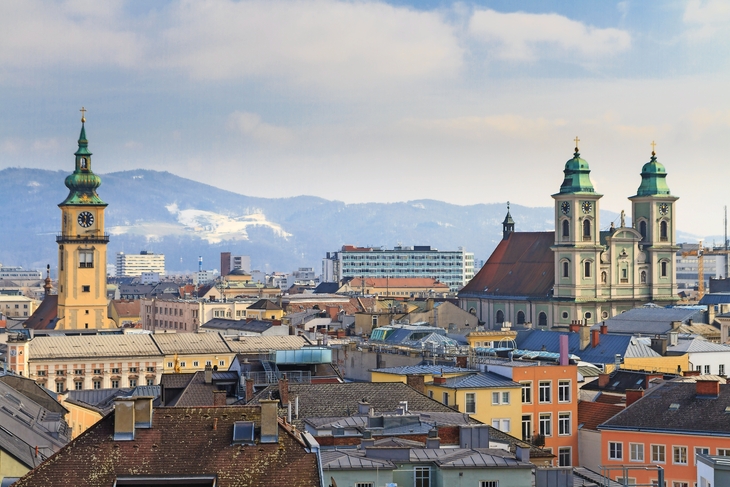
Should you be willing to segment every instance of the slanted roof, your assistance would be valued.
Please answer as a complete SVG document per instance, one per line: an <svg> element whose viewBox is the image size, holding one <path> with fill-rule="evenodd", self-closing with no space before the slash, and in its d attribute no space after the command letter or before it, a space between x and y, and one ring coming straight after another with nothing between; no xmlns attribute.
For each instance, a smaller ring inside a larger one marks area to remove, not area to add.
<svg viewBox="0 0 730 487"><path fill-rule="evenodd" d="M299 336L241 336L234 339L226 340L226 343L231 350L236 353L250 353L267 352L273 350L297 350L303 347L307 343L303 337Z"/></svg>
<svg viewBox="0 0 730 487"><path fill-rule="evenodd" d="M36 403L48 410L52 412L64 414L69 412L56 398L57 396L31 379L16 375L6 374L0 376L0 380L7 385L21 394L31 399Z"/></svg>
<svg viewBox="0 0 730 487"><path fill-rule="evenodd" d="M140 300L112 300L111 302L117 314L120 318L139 317L140 315Z"/></svg>
<svg viewBox="0 0 730 487"><path fill-rule="evenodd" d="M580 357L581 361L601 364L614 363L617 354L624 358L629 352L633 355L645 357L650 356L660 356L648 347L643 347L637 342L632 345L632 336L606 334L599 336L599 344L593 348L590 343L585 349L580 350L580 338L579 333L571 332L562 332L542 330L527 330L519 332L516 338L517 348L525 350L543 350L553 353L560 353L559 339L561 335L569 335L569 353Z"/></svg>
<svg viewBox="0 0 730 487"><path fill-rule="evenodd" d="M579 429L593 430L597 430L597 426L605 422L620 412L624 410L623 406L615 404L609 404L586 401L580 401L578 404L578 419Z"/></svg>
<svg viewBox="0 0 730 487"><path fill-rule="evenodd" d="M76 390L69 390L66 402L78 405L96 411L103 416L111 412L114 406L114 400L116 397L131 396L146 396L159 397L162 389L158 386L142 386L127 388L94 389Z"/></svg>
<svg viewBox="0 0 730 487"><path fill-rule="evenodd" d="M248 310L268 310L266 311L272 310L279 311L283 309L280 306L271 300L267 299L261 299L247 307Z"/></svg>
<svg viewBox="0 0 730 487"><path fill-rule="evenodd" d="M677 345L667 347L667 353L670 354L698 353L708 353L713 352L730 353L730 346L714 343L701 338L695 338L691 340L679 340Z"/></svg>
<svg viewBox="0 0 730 487"><path fill-rule="evenodd" d="M217 487L247 486L254 487L284 486L291 487L320 487L320 478L316 455L308 450L302 441L279 423L279 441L275 443L259 443L253 447L232 444L233 428L235 421L253 421L258 432L261 422L261 415L258 408L229 406L188 408L177 407L155 408L151 429L136 429L134 441L113 441L115 414L108 415L74 440L47 461L13 485L20 487L47 487L72 485L82 487L112 487L118 477L171 477L214 476Z"/></svg>
<svg viewBox="0 0 730 487"><path fill-rule="evenodd" d="M696 308L664 308L653 306L645 306L629 310L604 321L610 334L647 335L665 334L673 330L672 322L679 322L686 324L691 320L701 322L704 310ZM590 329L599 329L602 323L597 323Z"/></svg>
<svg viewBox="0 0 730 487"><path fill-rule="evenodd" d="M394 289L401 288L434 288L434 290L448 290L449 286L447 284L439 282L437 279L425 277L388 277L354 277L348 283L349 287L358 289L363 287L370 288L390 288Z"/></svg>
<svg viewBox="0 0 730 487"><path fill-rule="evenodd" d="M459 292L459 296L501 296L547 298L554 285L554 254L550 247L554 244L555 232L511 232L507 239L501 240L488 260L473 279Z"/></svg>
<svg viewBox="0 0 730 487"><path fill-rule="evenodd" d="M79 359L140 356L159 357L163 355L149 334L104 334L98 335L68 336L64 335L43 337L36 337L29 342L30 356L35 360L39 360L63 358L81 358Z"/></svg>
<svg viewBox="0 0 730 487"><path fill-rule="evenodd" d="M333 294L337 292L340 288L340 283L336 282L322 282L315 287L313 291L314 294Z"/></svg>
<svg viewBox="0 0 730 487"><path fill-rule="evenodd" d="M489 388L519 388L520 384L493 372L488 372L484 373L474 373L447 378L446 377L445 382L437 384L434 382L433 384L441 387L455 389L478 388L476 389Z"/></svg>
<svg viewBox="0 0 730 487"><path fill-rule="evenodd" d="M626 408L620 413L601 425L599 429L640 429L650 431L671 431L681 434L702 434L730 436L730 414L726 410L730 401L730 385L719 384L719 398L709 398L696 395L696 384L684 382L666 382ZM677 405L671 409L669 405Z"/></svg>
<svg viewBox="0 0 730 487"><path fill-rule="evenodd" d="M237 320L221 318L213 318L201 326L201 329L222 330L235 330L243 332L256 333L263 333L273 326L273 322L268 320L256 320L252 319L246 320Z"/></svg>
<svg viewBox="0 0 730 487"><path fill-rule="evenodd" d="M633 371L620 369L614 372L609 377L608 384L604 387L600 387L598 379L583 386L582 390L601 390L601 391L625 394L626 390L633 389L649 389L648 381L656 379L669 380L676 378L676 375L672 375L654 374L641 371Z"/></svg>
<svg viewBox="0 0 730 487"><path fill-rule="evenodd" d="M157 345L164 355L169 356L176 354L183 355L191 354L230 353L231 351L223 337L218 333L203 333L160 333L151 335L152 339Z"/></svg>
<svg viewBox="0 0 730 487"><path fill-rule="evenodd" d="M34 311L32 315L23 323L24 328L41 330L46 329L54 329L57 319L58 295L46 295L39 305Z"/></svg>
<svg viewBox="0 0 730 487"><path fill-rule="evenodd" d="M371 369L371 372L400 375L438 375L442 373L452 374L453 373L472 373L476 371L472 369L446 365L445 366L433 365L410 365L408 366L402 366Z"/></svg>

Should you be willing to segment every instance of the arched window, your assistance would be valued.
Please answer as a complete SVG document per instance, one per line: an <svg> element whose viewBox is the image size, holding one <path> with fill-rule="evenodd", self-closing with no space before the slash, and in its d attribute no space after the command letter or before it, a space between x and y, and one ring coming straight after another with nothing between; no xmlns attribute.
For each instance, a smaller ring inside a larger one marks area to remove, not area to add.
<svg viewBox="0 0 730 487"><path fill-rule="evenodd" d="M516 318L517 322L517 324L524 324L525 322L525 313L522 311L518 311Z"/></svg>
<svg viewBox="0 0 730 487"><path fill-rule="evenodd" d="M668 225L667 221L664 220L660 222L660 240L663 241L667 241L668 239Z"/></svg>
<svg viewBox="0 0 730 487"><path fill-rule="evenodd" d="M607 275L606 271L602 271L601 274L601 281L603 284L607 283Z"/></svg>
<svg viewBox="0 0 730 487"><path fill-rule="evenodd" d="M496 314L496 323L499 324L504 322L504 315L503 311L499 310L498 310Z"/></svg>
<svg viewBox="0 0 730 487"><path fill-rule="evenodd" d="M645 241L647 238L647 224L645 220L643 220L639 222L639 231L642 237L642 241Z"/></svg>
<svg viewBox="0 0 730 487"><path fill-rule="evenodd" d="M564 278L568 278L569 276L569 262L567 261L563 261L562 264L562 277Z"/></svg>
<svg viewBox="0 0 730 487"><path fill-rule="evenodd" d="M665 261L661 261L661 277L667 277L668 273L668 263L665 259Z"/></svg>
<svg viewBox="0 0 730 487"><path fill-rule="evenodd" d="M569 239L570 235L570 224L568 220L563 220L562 223L562 238L565 240Z"/></svg>
<svg viewBox="0 0 730 487"><path fill-rule="evenodd" d="M647 281L647 275L646 271L642 270L640 274L640 283L645 284Z"/></svg>
<svg viewBox="0 0 730 487"><path fill-rule="evenodd" d="M545 312L540 312L538 316L538 326L546 327L547 325L547 316Z"/></svg>
<svg viewBox="0 0 730 487"><path fill-rule="evenodd" d="M583 222L583 240L590 240L591 238L591 223L589 219L584 219Z"/></svg>
<svg viewBox="0 0 730 487"><path fill-rule="evenodd" d="M591 273L591 261L585 261L584 264L584 277L586 278L590 278L592 274Z"/></svg>

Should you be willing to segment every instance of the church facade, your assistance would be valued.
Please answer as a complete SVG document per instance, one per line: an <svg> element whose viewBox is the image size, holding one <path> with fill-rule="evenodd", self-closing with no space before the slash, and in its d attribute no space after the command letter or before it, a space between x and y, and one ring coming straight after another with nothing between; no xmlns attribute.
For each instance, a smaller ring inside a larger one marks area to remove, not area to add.
<svg viewBox="0 0 730 487"><path fill-rule="evenodd" d="M591 182L589 164L580 156L577 146L573 157L565 163L564 179L559 191L553 195L555 230L551 232L514 232L515 224L509 212L503 223L503 239L480 271L459 293L461 308L476 314L488 329L499 328L504 321L519 324L529 322L539 328L566 327L577 320L590 325L649 302L659 305L671 304L677 300L674 256L677 251L675 209L677 198L671 194L666 182L667 172L652 150L651 160L644 165L641 172L641 181L636 195L631 196L632 225L627 227L622 210L620 226L602 230L599 215L601 195L596 192Z"/></svg>
<svg viewBox="0 0 730 487"><path fill-rule="evenodd" d="M61 232L56 238L59 248L57 314L56 330L115 328L115 324L108 316L107 308L106 275L107 246L109 239L104 226L104 214L107 204L100 199L96 191L102 181L91 169L91 156L85 131L85 118L81 117L82 126L75 156L75 171L64 179L69 192L65 200L58 205L61 210Z"/></svg>

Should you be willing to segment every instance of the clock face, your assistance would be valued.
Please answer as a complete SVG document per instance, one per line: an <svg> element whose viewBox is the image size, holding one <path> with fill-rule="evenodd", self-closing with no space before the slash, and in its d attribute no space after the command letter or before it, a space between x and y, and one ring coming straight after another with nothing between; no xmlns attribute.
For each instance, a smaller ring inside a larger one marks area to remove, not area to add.
<svg viewBox="0 0 730 487"><path fill-rule="evenodd" d="M568 215L570 211L570 203L566 201L563 201L561 205L561 210L563 214Z"/></svg>
<svg viewBox="0 0 730 487"><path fill-rule="evenodd" d="M669 210L669 205L666 203L661 203L659 206L659 211L661 215L667 215L667 214Z"/></svg>
<svg viewBox="0 0 730 487"><path fill-rule="evenodd" d="M593 206L591 202L590 201L586 201L582 203L582 209L584 213L590 213L592 210Z"/></svg>
<svg viewBox="0 0 730 487"><path fill-rule="evenodd" d="M77 220L80 226L84 228L88 228L89 227L93 224L94 220L93 214L87 211L86 211L79 213Z"/></svg>

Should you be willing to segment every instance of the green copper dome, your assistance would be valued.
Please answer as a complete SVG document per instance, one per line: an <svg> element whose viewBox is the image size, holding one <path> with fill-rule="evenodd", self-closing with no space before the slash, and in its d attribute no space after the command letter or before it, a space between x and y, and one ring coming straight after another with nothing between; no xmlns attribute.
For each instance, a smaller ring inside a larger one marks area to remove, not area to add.
<svg viewBox="0 0 730 487"><path fill-rule="evenodd" d="M663 165L657 161L656 155L653 150L651 160L644 165L641 173L642 181L637 191L637 196L670 195L670 191L666 183L666 178L667 174Z"/></svg>
<svg viewBox="0 0 730 487"><path fill-rule="evenodd" d="M66 177L65 184L70 190L69 194L66 198L60 205L101 205L106 206L107 204L100 199L96 192L101 183L100 177L94 174L91 168L91 157L92 153L88 150L88 140L86 139L85 128L82 120L82 126L80 136L78 142L78 149L75 154L76 158L75 169L73 173Z"/></svg>
<svg viewBox="0 0 730 487"><path fill-rule="evenodd" d="M566 162L564 171L565 177L560 189L559 193L563 194L570 193L596 193L589 178L590 170L587 161L581 158L577 146L572 158Z"/></svg>

